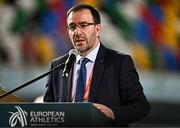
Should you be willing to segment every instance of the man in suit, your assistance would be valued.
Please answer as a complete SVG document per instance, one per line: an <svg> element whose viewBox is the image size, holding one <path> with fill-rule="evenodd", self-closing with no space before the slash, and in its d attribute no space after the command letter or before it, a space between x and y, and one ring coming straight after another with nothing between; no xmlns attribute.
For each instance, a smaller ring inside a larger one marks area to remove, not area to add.
<svg viewBox="0 0 180 128"><path fill-rule="evenodd" d="M85 64L86 69L85 86L83 94L83 100L87 102L91 102L102 112L108 117L110 118L115 126L125 126L129 124L137 121L144 117L148 112L150 108L147 100L143 92L143 89L139 81L139 77L136 70L131 57L127 55L105 48L101 42L99 37L101 30L100 16L98 11L93 7L85 4L81 4L73 7L67 12L67 27L70 39L74 47L78 54L74 63L70 71L67 85L63 84L62 70L54 71L49 77L47 85L47 90L43 100L46 102L76 102L77 97L81 97L77 95L78 79L78 72L80 69L81 65L79 62L84 58L88 59L86 66ZM52 61L51 68L56 67L58 64L65 63L69 55L65 55ZM68 90L69 87L70 92L66 94L64 90Z"/></svg>

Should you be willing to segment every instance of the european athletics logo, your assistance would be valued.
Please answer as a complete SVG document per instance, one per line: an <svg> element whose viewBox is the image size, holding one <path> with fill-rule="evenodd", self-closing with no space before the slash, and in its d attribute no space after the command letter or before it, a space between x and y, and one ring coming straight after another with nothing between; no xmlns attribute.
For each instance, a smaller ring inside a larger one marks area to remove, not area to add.
<svg viewBox="0 0 180 128"><path fill-rule="evenodd" d="M23 127L27 126L27 121L26 116L28 115L26 111L23 111L21 107L17 106L14 107L17 109L17 112L8 112L12 114L10 118L9 119L9 124L11 127L15 127L18 121L20 122L22 128Z"/></svg>

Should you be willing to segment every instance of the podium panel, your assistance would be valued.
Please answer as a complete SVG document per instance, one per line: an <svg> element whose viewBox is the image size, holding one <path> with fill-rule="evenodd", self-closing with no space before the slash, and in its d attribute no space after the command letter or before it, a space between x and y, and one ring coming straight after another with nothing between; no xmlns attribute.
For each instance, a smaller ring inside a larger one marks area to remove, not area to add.
<svg viewBox="0 0 180 128"><path fill-rule="evenodd" d="M12 94L10 95L9 95L1 99L0 98L0 102L25 102L25 100L24 99L13 94ZM0 86L0 95L7 93L7 92L4 88L3 90Z"/></svg>
<svg viewBox="0 0 180 128"><path fill-rule="evenodd" d="M111 123L109 118L108 118L96 108L94 107L92 103L37 103L39 104L33 103L1 103L0 106L0 127L55 127L72 126L70 127L77 126L102 126L100 127L107 126L111 126Z"/></svg>

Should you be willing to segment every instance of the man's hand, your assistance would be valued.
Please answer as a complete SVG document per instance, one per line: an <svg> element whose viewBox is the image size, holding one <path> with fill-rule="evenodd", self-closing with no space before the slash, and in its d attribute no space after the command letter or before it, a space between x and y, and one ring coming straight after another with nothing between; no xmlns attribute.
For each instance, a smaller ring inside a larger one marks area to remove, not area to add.
<svg viewBox="0 0 180 128"><path fill-rule="evenodd" d="M112 110L108 107L104 105L96 103L94 103L92 104L96 107L103 113L108 117L114 120L114 114Z"/></svg>

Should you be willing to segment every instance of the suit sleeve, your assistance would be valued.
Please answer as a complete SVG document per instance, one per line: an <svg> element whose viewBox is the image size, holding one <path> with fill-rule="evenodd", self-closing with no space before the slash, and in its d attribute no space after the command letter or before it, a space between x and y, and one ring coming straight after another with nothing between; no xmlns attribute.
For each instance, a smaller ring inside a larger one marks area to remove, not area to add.
<svg viewBox="0 0 180 128"><path fill-rule="evenodd" d="M139 77L136 70L133 62L131 57L127 55L126 55L121 65L119 70L120 74L119 83L119 89L123 104L122 106L113 107L112 109L114 113L115 117L114 124L122 124L126 125L134 122L139 120L145 116L149 111L150 107L148 102L143 92L143 89L139 81Z"/></svg>
<svg viewBox="0 0 180 128"><path fill-rule="evenodd" d="M46 92L44 96L44 100L43 98L44 102L54 102L54 97L53 93L54 95L53 90L52 81L53 77L51 76L54 74L51 73L48 77L47 83L46 84L46 88L47 88ZM53 62L51 62L50 67L51 70L53 67Z"/></svg>

